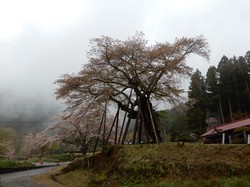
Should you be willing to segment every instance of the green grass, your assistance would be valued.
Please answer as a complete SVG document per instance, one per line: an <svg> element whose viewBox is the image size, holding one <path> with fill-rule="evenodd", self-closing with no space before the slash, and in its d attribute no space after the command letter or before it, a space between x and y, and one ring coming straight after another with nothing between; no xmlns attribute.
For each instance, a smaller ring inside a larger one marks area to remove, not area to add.
<svg viewBox="0 0 250 187"><path fill-rule="evenodd" d="M176 182L170 181L162 181L159 183L151 186L166 187L249 187L250 185L250 175L245 175L243 176L232 177L226 178L215 178L207 180L196 180L198 181L193 180L189 180L175 181Z"/></svg>
<svg viewBox="0 0 250 187"><path fill-rule="evenodd" d="M27 162L22 162L11 160L0 160L0 169L3 168L12 168L25 167L29 167L33 166L31 163Z"/></svg>
<svg viewBox="0 0 250 187"><path fill-rule="evenodd" d="M250 186L250 145L214 145L194 144L188 143L183 146L178 146L172 143L161 144L113 146L100 153L95 155L77 159L59 172L50 176L58 182L69 186L68 181L75 180L74 186L103 186L107 185L114 186L160 186L164 187L173 186L226 186ZM82 175L83 177L78 177Z"/></svg>
<svg viewBox="0 0 250 187"><path fill-rule="evenodd" d="M177 181L169 180L163 180L146 184L144 183L140 183L134 184L130 182L128 185L124 185L120 184L115 186L120 187L118 186L139 187L249 187L250 185L250 175L245 175L247 176L243 176L224 178L217 178L206 180L197 180L199 181L191 180L175 180ZM35 180L48 185L48 186L55 187L69 186L80 187L92 187L97 186L97 185L93 183L92 179L91 172L84 170L75 170L70 172L56 176L57 181L53 181L49 175L47 174L35 177ZM59 181L60 183L57 182Z"/></svg>

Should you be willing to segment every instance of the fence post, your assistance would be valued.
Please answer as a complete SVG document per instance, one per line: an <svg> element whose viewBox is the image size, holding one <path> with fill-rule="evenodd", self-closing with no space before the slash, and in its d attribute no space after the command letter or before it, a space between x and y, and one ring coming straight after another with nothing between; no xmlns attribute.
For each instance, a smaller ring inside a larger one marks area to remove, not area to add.
<svg viewBox="0 0 250 187"><path fill-rule="evenodd" d="M250 134L248 134L248 140L247 144L250 144Z"/></svg>
<svg viewBox="0 0 250 187"><path fill-rule="evenodd" d="M222 133L222 144L225 144L225 133Z"/></svg>

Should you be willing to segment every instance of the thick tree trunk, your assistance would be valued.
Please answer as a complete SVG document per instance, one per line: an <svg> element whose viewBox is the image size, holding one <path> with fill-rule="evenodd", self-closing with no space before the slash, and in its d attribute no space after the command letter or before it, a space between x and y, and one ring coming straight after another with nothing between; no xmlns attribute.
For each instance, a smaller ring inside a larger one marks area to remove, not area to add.
<svg viewBox="0 0 250 187"><path fill-rule="evenodd" d="M84 142L81 146L80 150L82 154L82 155L86 155L89 147L89 145L85 143Z"/></svg>
<svg viewBox="0 0 250 187"><path fill-rule="evenodd" d="M222 122L222 124L225 124L225 122L222 108L221 101L219 99L219 104L220 114Z"/></svg>
<svg viewBox="0 0 250 187"><path fill-rule="evenodd" d="M235 87L237 99L238 109L239 112L242 112L242 109L241 108L239 94L237 85L235 82Z"/></svg>
<svg viewBox="0 0 250 187"><path fill-rule="evenodd" d="M161 128L158 118L157 120L157 116L153 110L152 105L149 99L149 98L142 94L139 94L136 101L134 104L135 105L130 108L126 107L126 106L119 103L120 108L126 112L128 119L124 132L122 130L120 134L119 140L122 138L121 142L119 141L119 144L124 144L126 139L131 119L136 119L136 122L134 130L132 139L132 143L139 143L141 142L143 138L142 139L143 135L147 140L148 142L155 143L159 143L163 142L163 138L161 136ZM138 111L134 110L134 106L138 105Z"/></svg>
<svg viewBox="0 0 250 187"><path fill-rule="evenodd" d="M232 123L234 121L232 111L231 102L229 97L228 96L228 102L230 114L231 120Z"/></svg>
<svg viewBox="0 0 250 187"><path fill-rule="evenodd" d="M149 100L146 96L143 95L138 98L138 110L141 110L140 113L143 119L143 125L146 132L149 137L150 140L154 143L161 143L162 141L162 139L160 133L160 126L157 119L156 121L156 117L157 118L152 108L152 106Z"/></svg>
<svg viewBox="0 0 250 187"><path fill-rule="evenodd" d="M250 92L249 87L247 81L248 80L245 80L247 91L249 100L250 102Z"/></svg>

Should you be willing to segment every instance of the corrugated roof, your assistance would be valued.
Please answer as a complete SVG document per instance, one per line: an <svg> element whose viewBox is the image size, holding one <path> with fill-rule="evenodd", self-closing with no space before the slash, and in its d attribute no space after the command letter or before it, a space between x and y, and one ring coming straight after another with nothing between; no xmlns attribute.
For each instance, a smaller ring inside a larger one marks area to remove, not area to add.
<svg viewBox="0 0 250 187"><path fill-rule="evenodd" d="M216 127L212 129L211 129L205 133L201 135L201 137L205 137L210 135L217 134L219 132L223 132L234 129L241 127L250 125L250 118L246 119L238 121L237 121L224 125Z"/></svg>

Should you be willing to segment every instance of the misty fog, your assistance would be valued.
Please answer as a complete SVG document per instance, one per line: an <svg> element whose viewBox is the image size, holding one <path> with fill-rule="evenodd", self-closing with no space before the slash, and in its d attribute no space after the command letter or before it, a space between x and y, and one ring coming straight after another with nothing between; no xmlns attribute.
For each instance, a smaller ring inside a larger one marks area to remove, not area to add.
<svg viewBox="0 0 250 187"><path fill-rule="evenodd" d="M16 130L17 134L22 135L31 131L39 131L44 129L53 123L53 121L56 116L62 109L63 105L58 102L52 102L48 103L48 101L44 99L40 99L35 97L36 96L30 97L18 97L10 93L2 93L0 96L0 127L8 127L12 128Z"/></svg>
<svg viewBox="0 0 250 187"><path fill-rule="evenodd" d="M222 55L231 56L239 56L249 50L250 37L249 16L249 1L243 0L235 1L223 0L219 1L211 0L197 1L199 0L181 1L161 0L153 2L148 0L128 1L99 1L95 0L73 1L24 1L12 0L14 1L0 1L0 69L0 127L4 126L13 127L20 133L24 133L30 130L38 130L43 129L52 121L54 116L64 108L63 101L56 101L54 94L56 87L53 83L62 75L79 72L83 64L87 62L87 55L89 39L105 35L123 40L132 35L137 31L145 32L145 38L152 42L158 41L162 42L166 41L171 42L177 37L194 37L202 34L208 41L211 48L211 54L210 63L203 62L200 58L192 57L186 63L194 69L198 68L204 76L209 66L217 66ZM188 89L189 81L185 81L183 87Z"/></svg>

